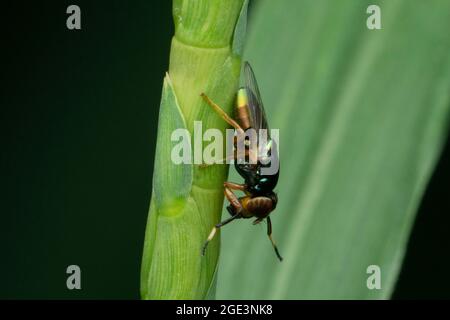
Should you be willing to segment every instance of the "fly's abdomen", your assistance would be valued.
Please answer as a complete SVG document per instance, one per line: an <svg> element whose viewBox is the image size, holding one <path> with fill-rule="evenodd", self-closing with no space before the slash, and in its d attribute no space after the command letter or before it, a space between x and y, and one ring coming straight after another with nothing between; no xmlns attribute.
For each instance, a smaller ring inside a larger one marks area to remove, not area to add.
<svg viewBox="0 0 450 320"><path fill-rule="evenodd" d="M238 91L237 95L237 99L236 114L235 116L237 121L238 121L241 126L243 130L245 130L251 127L250 116L248 105L248 97L247 92L245 88L240 88Z"/></svg>
<svg viewBox="0 0 450 320"><path fill-rule="evenodd" d="M245 208L255 216L259 218L264 218L273 210L274 206L272 199L269 198L264 196L261 196L250 199L246 204Z"/></svg>

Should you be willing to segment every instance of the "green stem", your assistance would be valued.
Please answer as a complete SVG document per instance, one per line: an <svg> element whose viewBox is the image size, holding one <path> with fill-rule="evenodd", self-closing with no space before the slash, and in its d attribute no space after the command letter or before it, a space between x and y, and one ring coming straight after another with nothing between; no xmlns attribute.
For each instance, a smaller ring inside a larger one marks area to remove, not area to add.
<svg viewBox="0 0 450 320"><path fill-rule="evenodd" d="M193 137L194 121L201 121L203 130L210 128L216 128L224 132L228 125L209 109L200 98L200 93L205 92L227 112L231 112L239 81L242 46L245 31L247 0L174 0L173 11L176 32L172 40L169 71L164 83L160 112L153 184L153 190L145 239L141 275L141 295L143 299L201 299L214 296L214 280L219 254L219 236L211 242L204 257L200 256L201 248L210 230L220 219L223 202L223 184L229 171L226 165L218 165L207 168L200 168L194 165L175 165L171 160L171 149L175 143L170 140L172 131L178 128L187 128Z"/></svg>

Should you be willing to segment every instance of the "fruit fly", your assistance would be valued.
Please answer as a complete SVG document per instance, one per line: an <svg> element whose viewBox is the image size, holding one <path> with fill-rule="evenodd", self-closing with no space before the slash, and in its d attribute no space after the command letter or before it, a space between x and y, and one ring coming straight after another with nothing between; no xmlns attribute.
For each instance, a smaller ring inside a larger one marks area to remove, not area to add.
<svg viewBox="0 0 450 320"><path fill-rule="evenodd" d="M224 182L224 194L229 202L227 209L231 217L215 225L208 237L202 249L202 255L204 255L208 244L214 237L218 229L237 219L246 219L255 217L253 224L257 224L266 219L267 223L267 234L279 260L283 260L272 237L272 225L269 215L276 207L278 199L274 189L278 181L279 173L279 165L272 175L262 175L262 168L269 166L267 155L271 156L272 162L275 156L278 162L277 144L270 138L268 125L262 101L254 73L249 63L244 62L244 86L237 91L237 101L234 118L231 117L202 92L201 96L207 104L222 118L235 129L235 142L242 138L249 129L254 129L258 134L260 130L266 130L268 138L265 147L266 155L261 155L258 151L256 156L248 147L248 141L245 141L245 156L257 160L252 162L236 161L240 155L233 153L233 158L237 172L244 178L245 182L241 184L230 182ZM244 193L243 197L239 197L232 191L240 191Z"/></svg>

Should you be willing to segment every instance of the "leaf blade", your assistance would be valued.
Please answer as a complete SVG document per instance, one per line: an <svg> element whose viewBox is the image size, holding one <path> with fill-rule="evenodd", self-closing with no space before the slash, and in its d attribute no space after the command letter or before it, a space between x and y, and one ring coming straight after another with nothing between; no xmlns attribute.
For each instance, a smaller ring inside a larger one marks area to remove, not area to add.
<svg viewBox="0 0 450 320"><path fill-rule="evenodd" d="M224 242L218 284L217 298L286 299L344 299L389 298L394 287L416 211L446 135L450 103L448 89L450 82L449 40L442 31L449 28L449 8L438 11L418 1L374 2L382 7L383 31L370 31L365 28L365 8L374 1L285 1L281 2L261 1L249 30L247 58L254 66L270 122L280 130L281 174L279 188L280 203L273 216L274 234L285 260L280 266L274 258L262 229L251 227L245 223L232 225L223 231ZM366 267L371 264L380 264L383 278L382 290L368 290L366 286ZM235 173L230 180L241 181ZM449 6L440 0L432 3Z"/></svg>

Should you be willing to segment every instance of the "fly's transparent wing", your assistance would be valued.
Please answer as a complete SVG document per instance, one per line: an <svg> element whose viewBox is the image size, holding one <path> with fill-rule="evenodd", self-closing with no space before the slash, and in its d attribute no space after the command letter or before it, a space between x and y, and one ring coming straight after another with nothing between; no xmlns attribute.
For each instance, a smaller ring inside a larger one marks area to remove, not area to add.
<svg viewBox="0 0 450 320"><path fill-rule="evenodd" d="M249 63L245 61L244 66L244 82L245 80L244 88L246 89L248 100L248 107L250 114L251 127L256 130L259 139L265 136L265 140L258 140L258 159L262 161L268 158L272 151L272 143L267 120L257 81L253 71ZM263 129L265 132L261 132Z"/></svg>
<svg viewBox="0 0 450 320"><path fill-rule="evenodd" d="M248 105L250 113L251 122L251 126L257 131L261 129L267 129L267 134L269 137L268 125L261 97L259 90L253 70L248 62L244 62L244 87L246 90L248 98Z"/></svg>

